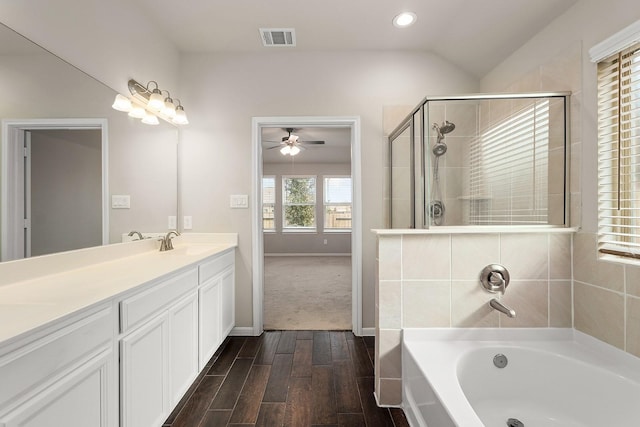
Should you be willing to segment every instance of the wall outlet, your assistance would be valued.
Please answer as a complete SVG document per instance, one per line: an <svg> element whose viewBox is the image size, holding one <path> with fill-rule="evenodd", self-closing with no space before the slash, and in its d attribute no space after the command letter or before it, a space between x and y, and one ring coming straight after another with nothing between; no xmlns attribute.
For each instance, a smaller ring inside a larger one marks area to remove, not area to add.
<svg viewBox="0 0 640 427"><path fill-rule="evenodd" d="M175 216L169 216L168 219L168 229L174 230L177 229L177 217Z"/></svg>
<svg viewBox="0 0 640 427"><path fill-rule="evenodd" d="M193 227L192 220L192 216L184 216L183 219L183 229L186 230L191 230Z"/></svg>
<svg viewBox="0 0 640 427"><path fill-rule="evenodd" d="M327 245L328 241L327 239L324 239L323 244L326 245Z"/></svg>

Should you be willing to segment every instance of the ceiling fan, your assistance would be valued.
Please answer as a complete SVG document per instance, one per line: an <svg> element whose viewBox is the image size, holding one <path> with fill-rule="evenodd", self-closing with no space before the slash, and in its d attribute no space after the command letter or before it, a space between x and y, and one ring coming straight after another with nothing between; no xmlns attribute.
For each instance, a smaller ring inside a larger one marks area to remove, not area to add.
<svg viewBox="0 0 640 427"><path fill-rule="evenodd" d="M283 136L281 142L275 141L264 141L266 142L279 143L275 146L266 149L272 149L279 148L281 153L286 156L287 155L294 156L298 154L301 150L305 149L305 145L321 145L325 144L325 141L303 141L299 139L299 136L293 134L294 128L285 128L284 130L289 133L287 136Z"/></svg>

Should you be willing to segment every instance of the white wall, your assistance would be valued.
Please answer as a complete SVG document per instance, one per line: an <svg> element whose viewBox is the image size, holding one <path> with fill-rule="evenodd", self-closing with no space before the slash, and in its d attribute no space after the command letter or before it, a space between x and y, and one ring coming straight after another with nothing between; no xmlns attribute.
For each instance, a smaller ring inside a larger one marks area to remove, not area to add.
<svg viewBox="0 0 640 427"><path fill-rule="evenodd" d="M176 97L181 98L176 91L179 62L179 52L146 17L145 12L138 7L136 3L124 0L55 0L32 0L24 1L0 0L1 22L119 92L128 94L127 82L131 77L143 83L156 79L162 88L168 89Z"/></svg>
<svg viewBox="0 0 640 427"><path fill-rule="evenodd" d="M476 80L440 58L431 54L414 52L305 52L274 50L259 54L184 54L181 66L182 100L189 104L190 126L181 131L181 202L184 215L192 215L195 232L239 232L239 246L237 260L237 326L248 327L252 325L251 210L229 209L229 194L251 194L251 118L255 116L360 116L362 129L363 271L363 327L374 327L374 292L375 236L368 230L384 227L383 214L384 168L386 164L386 141L383 136L383 107L389 105L416 105L424 96L476 92L479 86Z"/></svg>

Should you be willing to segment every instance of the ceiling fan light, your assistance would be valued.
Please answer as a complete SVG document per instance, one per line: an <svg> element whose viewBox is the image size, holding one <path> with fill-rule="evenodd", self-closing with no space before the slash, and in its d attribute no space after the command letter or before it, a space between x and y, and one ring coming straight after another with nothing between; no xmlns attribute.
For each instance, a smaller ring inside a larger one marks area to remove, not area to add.
<svg viewBox="0 0 640 427"><path fill-rule="evenodd" d="M294 145L290 147L289 155L294 156L296 155L301 151L300 148Z"/></svg>
<svg viewBox="0 0 640 427"><path fill-rule="evenodd" d="M290 154L291 150L291 147L288 145L286 145L280 149L280 153L284 155L286 155Z"/></svg>

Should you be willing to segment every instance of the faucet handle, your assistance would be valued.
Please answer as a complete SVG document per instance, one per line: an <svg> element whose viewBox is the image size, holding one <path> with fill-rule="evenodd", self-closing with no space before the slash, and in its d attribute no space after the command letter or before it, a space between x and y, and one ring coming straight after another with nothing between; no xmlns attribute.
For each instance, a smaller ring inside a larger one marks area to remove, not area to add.
<svg viewBox="0 0 640 427"><path fill-rule="evenodd" d="M509 274L506 268L499 264L490 264L483 269L480 275L480 280L484 289L492 293L500 292L500 293L504 294L510 280Z"/></svg>

